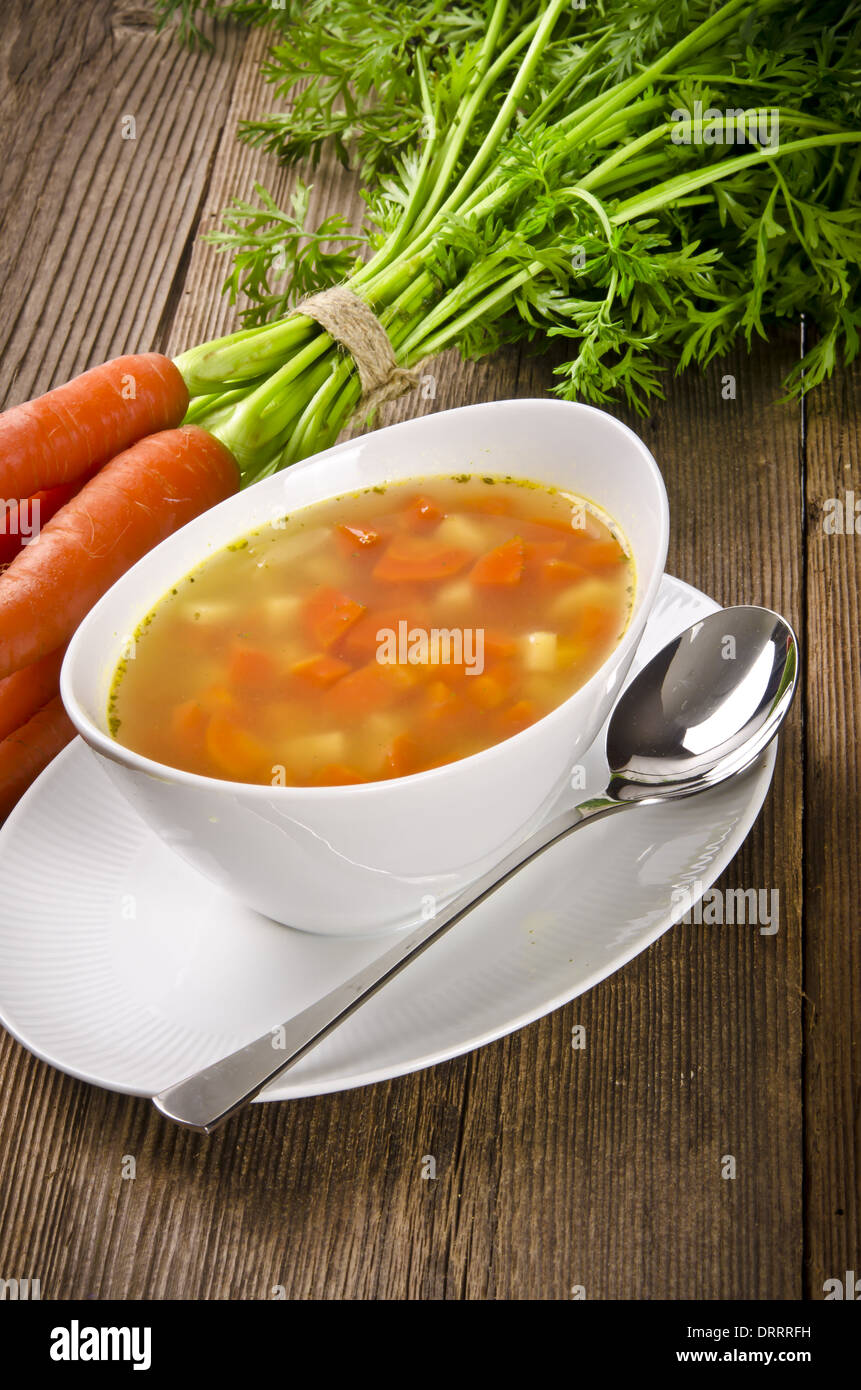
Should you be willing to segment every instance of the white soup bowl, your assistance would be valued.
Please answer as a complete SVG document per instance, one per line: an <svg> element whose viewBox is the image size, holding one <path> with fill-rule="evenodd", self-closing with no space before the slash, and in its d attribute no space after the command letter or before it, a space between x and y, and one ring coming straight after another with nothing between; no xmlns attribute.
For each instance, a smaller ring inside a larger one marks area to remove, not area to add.
<svg viewBox="0 0 861 1390"><path fill-rule="evenodd" d="M631 430L600 409L546 398L501 401L464 407L395 425L333 447L230 498L190 523L145 556L106 593L81 623L68 649L61 676L61 695L75 727L140 815L183 859L252 908L294 928L331 935L376 934L413 923L440 907L535 827L602 726L621 687L657 594L665 563L669 518L664 484L650 451ZM131 633L177 581L229 543L303 506L386 482L464 472L522 477L575 492L608 513L621 529L633 555L636 584L631 621L617 646L589 681L545 717L515 736L459 761L407 777L356 785L303 787L241 784L194 774L157 763L117 743L109 733L107 708L110 686Z"/></svg>

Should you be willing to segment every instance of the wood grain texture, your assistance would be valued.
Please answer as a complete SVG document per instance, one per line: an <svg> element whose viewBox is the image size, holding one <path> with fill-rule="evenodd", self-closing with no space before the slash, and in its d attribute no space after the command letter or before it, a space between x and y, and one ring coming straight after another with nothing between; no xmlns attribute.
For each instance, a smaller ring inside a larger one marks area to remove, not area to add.
<svg viewBox="0 0 861 1390"><path fill-rule="evenodd" d="M859 530L850 532L845 516L849 491L861 503L859 460L861 402L858 372L834 381L809 404L807 445L806 527L808 566L806 626L805 899L805 992L807 1047L805 1068L807 1285L810 1297L823 1297L823 1283L832 1277L842 1281L850 1269L861 1279L861 951L858 926L858 893L861 882L861 750L858 739L861 687L858 647L861 636L861 507L850 523ZM831 534L825 528L836 500L844 509L844 531Z"/></svg>
<svg viewBox="0 0 861 1390"><path fill-rule="evenodd" d="M857 1234L849 1234L853 1098L857 1102L857 955L850 914L858 772L852 720L859 676L845 642L856 616L857 549L834 556L814 534L810 499L833 495L836 439L847 461L856 457L857 396L830 394L811 423L808 469L810 700L807 731L807 833L802 841L802 708L790 718L766 810L720 885L780 889L780 931L768 937L746 927L679 926L608 981L554 1014L470 1056L379 1086L248 1111L211 1140L171 1128L147 1103L99 1091L52 1070L3 1034L0 1057L0 1276L39 1276L44 1297L266 1299L282 1288L291 1299L564 1299L580 1284L589 1298L799 1298L806 1238L811 1296L820 1272L857 1266ZM8 301L0 389L12 403L113 352L152 345L173 352L235 326L219 290L225 266L198 238L232 196L248 197L258 177L281 199L291 182L268 158L234 140L235 121L272 102L258 75L263 36L219 29L214 56L190 56L147 27L142 11L96 0L62 16L45 0L5 8L0 138L9 148L0 169L14 195L0 233ZM668 569L723 601L768 603L801 624L804 527L799 412L772 403L798 346L791 333L769 346L668 384L667 399L639 429L665 472L674 523ZM378 423L480 400L542 394L552 383L554 357L509 353L472 365L449 353L429 366L426 392L389 404ZM314 175L316 211L359 211L353 181L338 165L324 163ZM136 147L126 148L115 133L122 113L139 113ZM807 993L810 1042L803 1087L802 991ZM805 880L810 898L803 978L801 928ZM737 399L722 399L720 377L736 375ZM587 1048L571 1050L572 1025L586 1026ZM736 1157L736 1180L720 1178L724 1154ZM435 1156L437 1179L421 1179L424 1155ZM135 1181L122 1180L124 1155L136 1159Z"/></svg>
<svg viewBox="0 0 861 1390"><path fill-rule="evenodd" d="M236 54L245 37L219 27L213 54L192 55L165 36L157 39L142 7L102 0L59 6L52 0L13 0L3 6L3 54L0 111L4 156L0 170L0 265L5 302L0 350L0 399L6 406L28 398L115 354L156 345L176 274L196 222L230 96ZM134 139L123 139L124 121L134 117Z"/></svg>

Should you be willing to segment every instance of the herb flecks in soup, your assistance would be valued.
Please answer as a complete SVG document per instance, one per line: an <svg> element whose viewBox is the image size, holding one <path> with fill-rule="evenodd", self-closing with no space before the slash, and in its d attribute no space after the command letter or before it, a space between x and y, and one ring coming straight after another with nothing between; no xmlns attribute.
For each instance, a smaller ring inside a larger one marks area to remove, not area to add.
<svg viewBox="0 0 861 1390"><path fill-rule="evenodd" d="M607 518L573 495L520 480L460 475L396 483L316 504L228 546L171 590L140 626L131 655L118 667L109 704L110 729L119 742L158 762L200 774L247 783L317 786L374 781L416 773L474 754L523 730L555 708L589 679L617 644L629 620L634 584L631 562Z"/></svg>

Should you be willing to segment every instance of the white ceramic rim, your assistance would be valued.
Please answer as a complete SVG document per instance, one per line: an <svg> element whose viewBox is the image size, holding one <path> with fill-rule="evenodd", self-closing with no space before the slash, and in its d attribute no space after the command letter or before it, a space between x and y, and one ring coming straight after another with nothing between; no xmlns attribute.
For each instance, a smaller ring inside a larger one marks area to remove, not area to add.
<svg viewBox="0 0 861 1390"><path fill-rule="evenodd" d="M449 764L401 777L327 787L287 786L239 782L196 774L159 763L116 742L93 722L75 697L73 685L78 643L77 637L87 623L90 613L83 619L66 652L60 673L60 692L67 714L84 740L100 754L124 766L166 782L202 789L269 798L282 792L301 800L311 797L319 801L335 798L385 795L386 790L410 782L438 780L451 775L451 767L476 766L495 755L506 744L528 738L534 730L565 719L568 703L596 686L608 663L627 648L636 649L664 576L669 539L669 507L665 484L656 460L643 440L629 427L605 411L580 403L542 397L518 398L459 407L439 414L454 415L466 412L507 410L528 404L550 410L560 410L598 416L625 437L642 458L660 499L660 532L657 538L655 568L644 591L635 594L637 624L633 612L623 636L591 678L540 720L511 737ZM303 470L323 458L331 458L354 449L358 443L373 439L373 433L343 442L289 467ZM149 561L157 546L115 582L122 583ZM239 492L187 524L194 526L210 513L235 503ZM387 432L416 427L416 419L385 427ZM111 588L89 612L96 613L109 598ZM639 624L641 633L634 640L634 630ZM160 544L170 544L172 536Z"/></svg>

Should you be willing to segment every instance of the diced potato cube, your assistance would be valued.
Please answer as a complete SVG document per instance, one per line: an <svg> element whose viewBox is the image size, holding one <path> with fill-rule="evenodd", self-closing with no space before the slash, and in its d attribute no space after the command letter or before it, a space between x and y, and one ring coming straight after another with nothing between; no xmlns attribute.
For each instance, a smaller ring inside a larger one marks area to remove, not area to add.
<svg viewBox="0 0 861 1390"><path fill-rule="evenodd" d="M241 610L240 605L231 600L211 600L198 604L190 609L191 621L206 626L213 626L233 621Z"/></svg>
<svg viewBox="0 0 861 1390"><path fill-rule="evenodd" d="M591 578L579 582L571 587L565 587L559 594L555 595L547 611L553 620L568 625L585 608L595 606L610 606L615 608L618 602L618 588L616 583L597 578Z"/></svg>
<svg viewBox="0 0 861 1390"><path fill-rule="evenodd" d="M557 683L550 673L532 673L524 676L522 686L522 692L525 697L539 706L549 709L559 703L559 696Z"/></svg>
<svg viewBox="0 0 861 1390"><path fill-rule="evenodd" d="M458 613L475 610L475 591L468 579L459 579L445 585L438 590L437 600L442 614L446 616L449 612Z"/></svg>
<svg viewBox="0 0 861 1390"><path fill-rule="evenodd" d="M288 594L278 594L264 600L261 606L261 613L268 626L280 629L286 628L297 622L302 602L300 596Z"/></svg>
<svg viewBox="0 0 861 1390"><path fill-rule="evenodd" d="M537 631L524 636L521 647L524 667L529 672L551 672L556 670L557 662L557 633L547 631Z"/></svg>
<svg viewBox="0 0 861 1390"><path fill-rule="evenodd" d="M319 550L302 558L301 565L301 572L303 581L309 581L318 584L330 584L332 580L332 559L325 551Z"/></svg>
<svg viewBox="0 0 861 1390"><path fill-rule="evenodd" d="M362 730L363 740L367 740L368 746L378 751L390 745L402 730L403 721L398 715L381 712L376 712L367 716L363 721Z"/></svg>
<svg viewBox="0 0 861 1390"><path fill-rule="evenodd" d="M281 761L300 775L304 775L313 771L316 766L342 761L346 759L347 745L347 736L343 730L334 730L328 732L310 733L291 739L283 745L283 757Z"/></svg>
<svg viewBox="0 0 861 1390"><path fill-rule="evenodd" d="M569 669L583 659L586 650L582 642L572 638L560 638L557 645L557 669L561 671Z"/></svg>
<svg viewBox="0 0 861 1390"><path fill-rule="evenodd" d="M331 536L330 527L313 527L307 530L302 530L280 536L262 550L260 558L264 559L267 566L273 568L293 567L297 561L306 559L322 549Z"/></svg>
<svg viewBox="0 0 861 1390"><path fill-rule="evenodd" d="M435 541L460 549L466 549L475 555L489 548L489 544L486 529L478 522L463 515L447 515L439 524L433 533Z"/></svg>
<svg viewBox="0 0 861 1390"><path fill-rule="evenodd" d="M297 736L307 727L310 717L308 709L294 701L273 700L268 702L264 717L264 729L269 738L280 746L291 736Z"/></svg>

